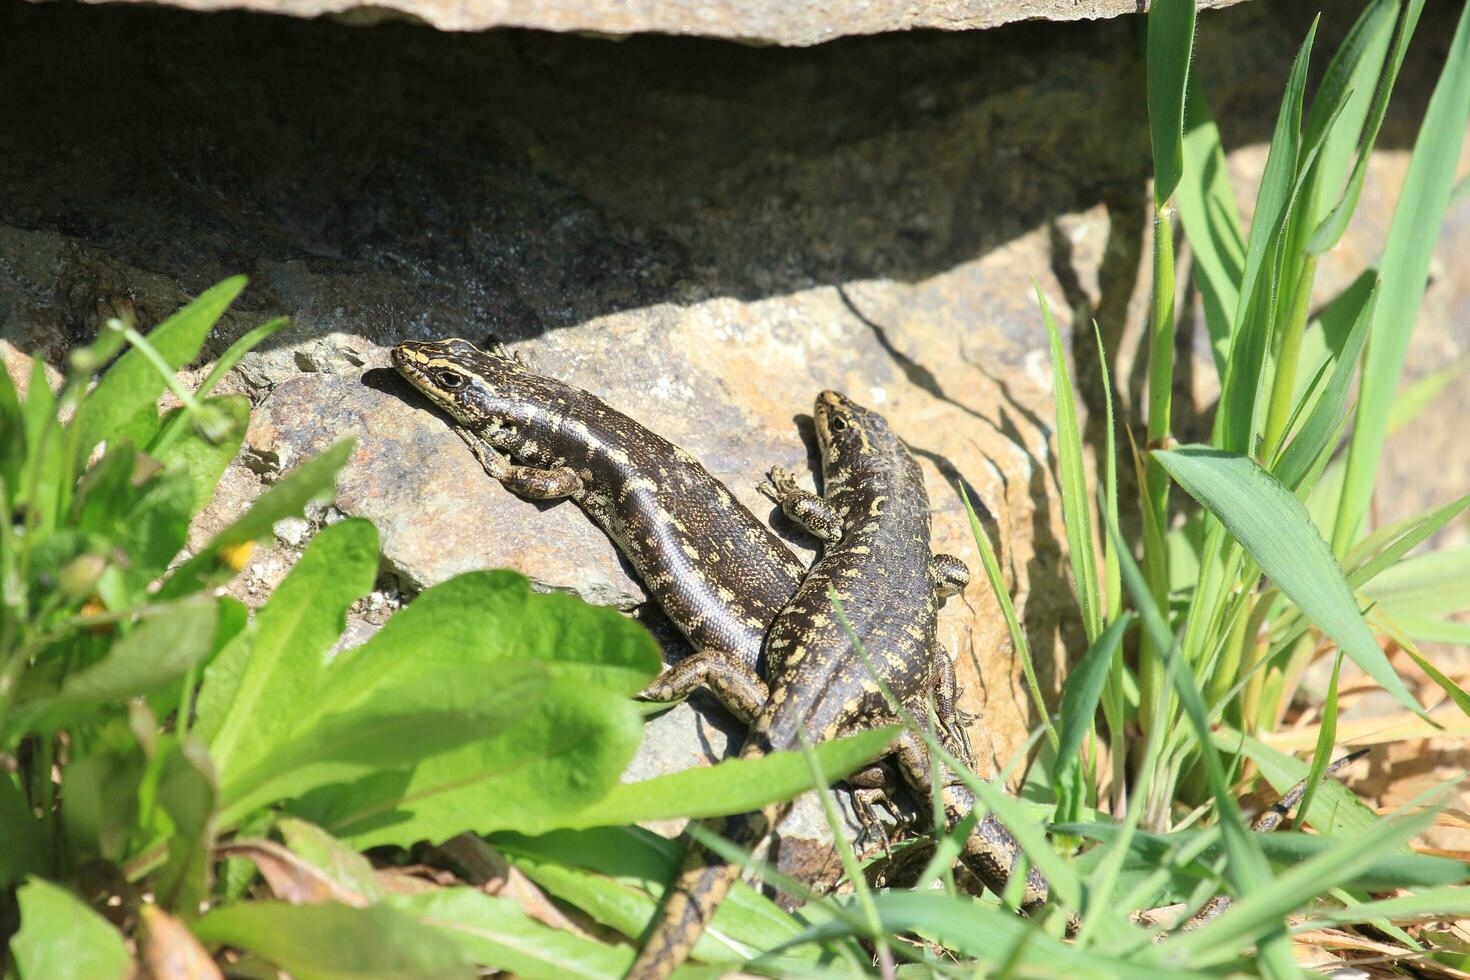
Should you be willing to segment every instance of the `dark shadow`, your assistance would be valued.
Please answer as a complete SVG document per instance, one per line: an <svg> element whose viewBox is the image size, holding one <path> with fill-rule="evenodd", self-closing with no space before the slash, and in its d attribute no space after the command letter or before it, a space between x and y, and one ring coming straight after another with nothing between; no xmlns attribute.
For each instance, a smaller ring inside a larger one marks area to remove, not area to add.
<svg viewBox="0 0 1470 980"><path fill-rule="evenodd" d="M254 281L210 346L210 354L263 316L290 312L298 323L267 343L267 349L340 328L381 344L434 332L521 339L622 310L726 296L750 300L869 277L919 281L986 254L1051 219L1142 188L1149 168L1134 18L1072 23L1021 23L989 31L851 37L807 49L763 48L703 39L642 36L620 41L512 30L451 34L397 21L367 26L233 12L208 14L135 6L38 5L1 0L0 225L59 237L0 242L0 292L8 337L22 318L29 327L17 344L53 359L95 332L100 308L126 299L147 327L210 283L243 270ZM1212 10L1201 17L1198 66L1230 147L1266 140L1284 72L1314 10L1305 0ZM1406 146L1448 39L1449 9L1427 11L1380 143ZM1324 57L1352 21L1348 10L1324 23L1318 46ZM917 365L896 361L918 385L931 381Z"/></svg>

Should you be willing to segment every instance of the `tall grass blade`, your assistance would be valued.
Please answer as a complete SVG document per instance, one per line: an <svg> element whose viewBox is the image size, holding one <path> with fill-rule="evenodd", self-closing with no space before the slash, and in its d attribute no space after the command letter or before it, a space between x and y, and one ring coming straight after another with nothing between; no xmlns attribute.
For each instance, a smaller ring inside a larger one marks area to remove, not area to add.
<svg viewBox="0 0 1470 980"><path fill-rule="evenodd" d="M1199 289L1218 377L1224 379L1233 325L1239 300L1246 248L1237 202L1231 187L1219 131L1197 79L1192 73L1189 79L1183 146L1185 158L1183 179L1174 193L1177 209L1193 255L1193 276Z"/></svg>
<svg viewBox="0 0 1470 980"><path fill-rule="evenodd" d="M1057 759L1052 776L1053 787L1058 796L1057 821L1070 821L1078 819L1082 802L1081 795L1076 791L1080 769L1080 751L1084 738L1092 729L1092 721L1110 669L1120 649L1122 638L1134 617L1130 614L1113 621L1091 646L1078 663L1069 673L1063 688L1060 715L1062 721Z"/></svg>
<svg viewBox="0 0 1470 980"><path fill-rule="evenodd" d="M1378 295L1376 284L1360 311L1326 384L1296 435L1287 446L1271 470L1284 486L1294 491L1301 486L1323 453L1331 451L1349 395L1352 379L1368 336Z"/></svg>
<svg viewBox="0 0 1470 980"><path fill-rule="evenodd" d="M1336 656L1328 690L1324 701L1322 718L1304 793L1292 829L1301 829L1319 786L1330 763L1336 738L1339 680L1343 655L1340 649Z"/></svg>
<svg viewBox="0 0 1470 980"><path fill-rule="evenodd" d="M1463 9L1449 53L1423 121L1390 229L1380 270L1383 287L1363 371L1360 396L1349 451L1345 483L1332 540L1334 554L1343 554L1357 535L1366 514L1386 434L1388 412L1398 387L1409 340L1427 283L1428 264L1448 205L1470 111L1470 6Z"/></svg>
<svg viewBox="0 0 1470 980"><path fill-rule="evenodd" d="M1290 204L1305 166L1298 170L1301 145L1300 127L1309 60L1317 24L1316 20L1297 54L1279 112L1259 190L1249 240L1216 423L1216 444L1228 451L1244 454L1252 453L1259 391L1264 379L1261 366L1270 347L1282 261L1282 235Z"/></svg>
<svg viewBox="0 0 1470 980"><path fill-rule="evenodd" d="M1306 247L1311 255L1322 255L1337 244L1356 207L1366 175L1367 165L1383 121L1391 93L1425 0L1409 0L1406 7L1399 1L1376 0L1359 18L1340 51L1355 51L1361 48L1362 69L1353 73L1353 82L1360 84L1369 80L1369 67L1379 76L1366 129L1361 130L1357 161L1342 195L1331 211L1319 224ZM1386 47L1392 31L1393 47L1385 66L1382 48ZM1350 131L1358 131L1362 125L1360 120ZM1392 15L1400 14L1395 25Z"/></svg>
<svg viewBox="0 0 1470 980"><path fill-rule="evenodd" d="M1103 629L1103 604L1096 566L1096 546L1092 530L1090 498L1083 462L1081 432L1077 417L1074 389L1068 369L1059 331L1045 297L1039 287L1033 283L1048 335L1053 376L1059 475L1065 529L1076 591L1084 625L1089 642L1095 641Z"/></svg>
<svg viewBox="0 0 1470 980"><path fill-rule="evenodd" d="M1186 88L1194 38L1196 12L1194 0L1155 0L1148 14L1146 51L1148 108L1155 175L1155 206L1162 209L1180 182L1184 164L1183 133Z"/></svg>
<svg viewBox="0 0 1470 980"><path fill-rule="evenodd" d="M1367 626L1341 570L1301 503L1288 489L1249 458L1198 446L1172 451L1155 451L1154 456L1185 490L1215 515L1276 585L1313 622L1340 645L1349 657L1404 706L1423 715L1421 708L1391 666Z"/></svg>

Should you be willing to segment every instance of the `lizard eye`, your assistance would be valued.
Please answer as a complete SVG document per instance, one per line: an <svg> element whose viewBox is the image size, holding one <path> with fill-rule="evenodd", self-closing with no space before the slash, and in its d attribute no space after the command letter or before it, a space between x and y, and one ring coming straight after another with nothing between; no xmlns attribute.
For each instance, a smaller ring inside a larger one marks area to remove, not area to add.
<svg viewBox="0 0 1470 980"><path fill-rule="evenodd" d="M449 390L455 390L461 387L464 383L464 378L460 375L454 372L448 370L436 372L435 379L440 387Z"/></svg>
<svg viewBox="0 0 1470 980"><path fill-rule="evenodd" d="M848 423L846 419L839 415L835 415L830 419L829 426L835 431L843 431L848 427Z"/></svg>

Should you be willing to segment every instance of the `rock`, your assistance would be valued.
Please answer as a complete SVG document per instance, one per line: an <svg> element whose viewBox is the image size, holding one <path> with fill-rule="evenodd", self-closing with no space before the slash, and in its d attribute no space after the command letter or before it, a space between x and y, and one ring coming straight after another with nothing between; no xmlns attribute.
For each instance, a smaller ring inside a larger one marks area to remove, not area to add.
<svg viewBox="0 0 1470 980"><path fill-rule="evenodd" d="M1116 368L1123 419L1142 393L1138 338L1147 290L1148 142L1135 22L1020 24L978 34L919 33L840 41L797 52L666 37L610 42L522 31L452 36L398 22L367 28L238 14L209 16L130 6L0 4L11 28L0 34L0 85L11 96L0 166L0 355L14 376L33 352L55 366L122 302L148 327L225 274L248 272L253 282L184 379L194 383L229 343L266 318L289 313L293 324L246 359L226 383L257 402L248 445L190 539L196 545L245 509L266 481L340 437L359 440L334 510L311 515L310 526L362 514L378 523L389 573L353 614L349 634L362 638L410 593L468 568L512 564L538 583L630 611L662 629L610 543L573 505L522 502L488 480L440 418L384 375L386 347L403 339L498 332L539 369L589 389L692 451L763 517L772 509L753 489L767 465L810 465L809 405L817 390L833 386L886 413L920 456L935 513L935 546L965 558L977 581L943 610L941 637L957 661L983 772L1007 766L1040 720L977 560L957 485L981 505L1049 698L1059 691L1066 650L1081 650L1054 480L1052 383L1033 276L1062 320L1086 405L1097 407L1092 337L1070 327L1098 318ZM1215 105L1241 199L1253 193L1286 71L1313 13L1306 0L1242 6L1200 17L1199 74ZM1428 5L1374 163L1360 220L1323 268L1324 290L1378 252L1406 153L1448 38L1453 5ZM1441 264L1409 357L1415 371L1466 351L1465 201L1441 237ZM720 757L737 727L702 700L656 719L631 774L638 778ZM1415 437L1436 448L1436 467L1392 470L1423 499L1449 500L1463 485L1467 456L1451 425ZM297 526L258 552L233 588L249 602L263 602L306 541ZM1334 46L1352 19L1336 10L1319 33L1319 53ZM1202 420L1180 406L1181 432ZM671 658L683 647L662 627Z"/></svg>
<svg viewBox="0 0 1470 980"><path fill-rule="evenodd" d="M518 0L389 0L367 4L354 0L171 0L170 6L215 13L223 7L308 18L331 14L353 24L368 24L395 17L422 22L444 31L477 31L501 26L616 36L643 34L691 35L738 41L750 44L814 45L846 36L923 29L958 31L991 28L1017 21L1039 19L1058 21L1091 20L1135 13L1142 9L1139 0L943 0L917 4L903 0L874 0L859 4L813 4L771 0L643 0L634 4L619 0ZM1197 0L1201 8L1225 7L1243 0Z"/></svg>

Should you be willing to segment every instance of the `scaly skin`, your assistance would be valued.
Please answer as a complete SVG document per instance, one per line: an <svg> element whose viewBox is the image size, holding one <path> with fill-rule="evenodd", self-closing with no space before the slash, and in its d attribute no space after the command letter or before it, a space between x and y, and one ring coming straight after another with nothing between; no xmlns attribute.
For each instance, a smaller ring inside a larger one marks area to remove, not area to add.
<svg viewBox="0 0 1470 980"><path fill-rule="evenodd" d="M927 699L945 689L944 668L950 660L935 644L939 598L961 589L968 577L956 558L931 555L929 500L918 465L882 417L829 390L818 397L813 414L821 452L825 499L799 490L786 472L773 468L769 491L789 516L829 542L791 601L772 624L765 643L770 694L742 749L743 758L798 748L803 739L815 743L899 721L879 682L916 717L927 717ZM698 846L691 848L680 878L667 891L660 919L628 976L637 980L666 977L687 957L740 870ZM987 880L1003 884L1019 851L1008 831L992 820L972 838ZM773 805L760 812L729 817L718 828L732 843L752 849L781 818L785 805ZM930 760L921 740L907 732L894 750L902 775L918 792L932 793ZM852 635L835 614L832 596L842 604ZM1034 886L1044 898L1046 884L1037 877Z"/></svg>

